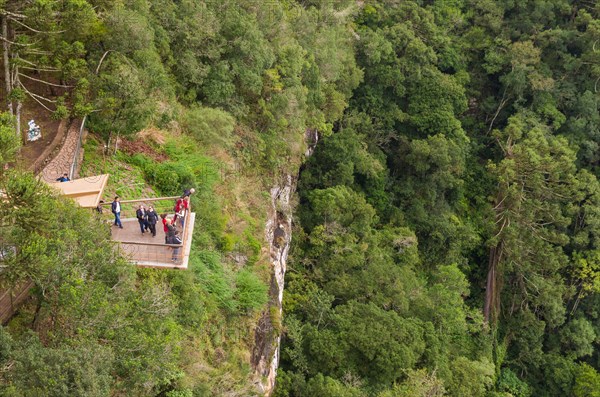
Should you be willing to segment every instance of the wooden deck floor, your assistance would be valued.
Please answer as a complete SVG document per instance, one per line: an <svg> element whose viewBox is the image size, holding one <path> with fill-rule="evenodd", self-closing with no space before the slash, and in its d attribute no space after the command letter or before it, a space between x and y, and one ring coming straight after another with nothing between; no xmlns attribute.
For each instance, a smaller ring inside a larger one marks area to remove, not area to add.
<svg viewBox="0 0 600 397"><path fill-rule="evenodd" d="M157 232L155 237L152 237L149 231L142 234L137 219L133 218L122 219L123 230L113 225L111 231L113 240L118 242L124 254L139 266L146 267L168 268L179 269L187 269L191 247L192 233L195 222L195 213L190 213L185 222L185 231L178 225L177 227L184 239L183 244L178 247L171 246L165 244L165 234L161 223L157 224Z"/></svg>

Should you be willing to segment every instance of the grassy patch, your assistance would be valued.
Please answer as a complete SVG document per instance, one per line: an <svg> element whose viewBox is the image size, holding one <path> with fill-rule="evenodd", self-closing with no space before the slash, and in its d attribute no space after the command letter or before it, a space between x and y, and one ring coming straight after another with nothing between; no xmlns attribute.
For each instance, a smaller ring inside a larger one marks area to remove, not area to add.
<svg viewBox="0 0 600 397"><path fill-rule="evenodd" d="M127 156L118 152L115 156L105 155L103 144L92 136L89 136L84 146L84 159L80 174L81 177L85 177L102 174L109 174L110 176L104 192L104 200L112 201L114 196L118 195L124 200L158 196L156 193L147 183L142 170L137 167L133 166L126 161Z"/></svg>

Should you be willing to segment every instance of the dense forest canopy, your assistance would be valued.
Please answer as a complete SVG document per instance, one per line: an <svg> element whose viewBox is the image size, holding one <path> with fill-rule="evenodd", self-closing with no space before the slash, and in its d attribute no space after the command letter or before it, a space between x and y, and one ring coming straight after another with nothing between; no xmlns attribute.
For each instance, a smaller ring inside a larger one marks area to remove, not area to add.
<svg viewBox="0 0 600 397"><path fill-rule="evenodd" d="M283 335L275 396L474 397L600 396L600 2L567 0L363 0L202 1L198 0L0 0L4 82L1 93L7 112L0 116L0 163L12 162L18 155L21 110L34 103L57 119L86 117L91 136L83 166L95 171L95 150L124 138L140 142L138 132L152 130L161 137L146 153L117 153L104 158L118 182L123 169L140 175L141 183L167 196L196 185L197 228L188 273L175 273L133 268L110 248L108 232L88 213L57 197L31 174L20 169L0 170L0 188L9 200L0 200L0 243L20 248L3 260L2 287L33 281L30 300L0 333L0 394L11 396L246 396L259 394L250 364L254 328L262 312L270 315L274 336ZM269 271L264 239L266 190L285 173L298 175L295 222L282 321L268 296ZM215 175L233 163L239 172L236 180L221 181ZM314 154L305 158L306 135L319 137Z"/></svg>
<svg viewBox="0 0 600 397"><path fill-rule="evenodd" d="M364 74L333 134L323 139L300 173L298 192L300 200L284 306L286 330L277 396L595 396L600 393L598 300L599 152L600 6L595 2L547 1L380 1L364 1L353 17L355 58Z"/></svg>

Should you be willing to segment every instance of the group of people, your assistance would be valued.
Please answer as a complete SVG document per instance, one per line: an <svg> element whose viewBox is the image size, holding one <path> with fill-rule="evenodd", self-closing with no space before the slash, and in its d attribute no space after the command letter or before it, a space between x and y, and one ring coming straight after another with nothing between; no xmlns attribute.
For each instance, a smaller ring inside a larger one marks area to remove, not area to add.
<svg viewBox="0 0 600 397"><path fill-rule="evenodd" d="M178 220L182 230L185 224L185 219L189 211L190 205L190 195L196 191L192 188L187 190L176 200L174 208L174 216L169 220L167 213L160 215L165 233L165 244L180 245L182 241L180 234L176 227ZM154 238L156 235L156 226L159 217L152 206L145 207L144 205L140 205L136 211L136 215L142 235L149 231ZM117 195L111 205L112 212L115 216L114 225L122 229L123 227L120 218L121 208L120 199ZM176 262L179 252L179 247L173 247L172 261Z"/></svg>
<svg viewBox="0 0 600 397"><path fill-rule="evenodd" d="M136 212L136 217L137 217L142 235L147 231L150 231L152 237L156 237L156 224L158 221L158 216L151 205L146 209L144 205L140 205Z"/></svg>

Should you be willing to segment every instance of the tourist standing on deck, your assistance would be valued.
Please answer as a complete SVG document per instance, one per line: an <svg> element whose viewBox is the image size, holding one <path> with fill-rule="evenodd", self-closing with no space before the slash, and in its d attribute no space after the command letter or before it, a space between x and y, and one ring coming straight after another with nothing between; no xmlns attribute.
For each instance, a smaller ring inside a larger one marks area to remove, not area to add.
<svg viewBox="0 0 600 397"><path fill-rule="evenodd" d="M183 198L181 197L177 199L173 210L175 215L174 216L173 221L174 223L177 219L183 207Z"/></svg>
<svg viewBox="0 0 600 397"><path fill-rule="evenodd" d="M136 212L136 216L138 220L140 227L141 233L144 234L144 231L148 229L148 226L146 220L146 213L145 209L143 205L140 205L140 206Z"/></svg>
<svg viewBox="0 0 600 397"><path fill-rule="evenodd" d="M156 235L156 224L158 221L158 216L156 212L154 210L152 206L150 206L146 214L146 218L147 224L153 237L157 236Z"/></svg>
<svg viewBox="0 0 600 397"><path fill-rule="evenodd" d="M189 189L186 189L181 196L181 198L190 197L190 195L195 193L195 189L193 188Z"/></svg>
<svg viewBox="0 0 600 397"><path fill-rule="evenodd" d="M183 229L185 224L185 219L189 212L189 196L185 196L182 201L178 215L178 219L180 219L181 228Z"/></svg>
<svg viewBox="0 0 600 397"><path fill-rule="evenodd" d="M174 235L175 237L176 229L172 222L168 222L166 226L167 232L166 230L165 240L165 244L172 244L173 239Z"/></svg>
<svg viewBox="0 0 600 397"><path fill-rule="evenodd" d="M167 214L161 214L160 216L162 221L164 232L167 233L168 231L168 223Z"/></svg>
<svg viewBox="0 0 600 397"><path fill-rule="evenodd" d="M180 236L178 231L174 231L168 243L171 244L181 245L182 244L182 240ZM180 248L176 246L171 248L173 249L172 256L172 261L176 263L179 258L179 256Z"/></svg>
<svg viewBox="0 0 600 397"><path fill-rule="evenodd" d="M185 206L181 205L177 214L176 215L179 222L183 230L183 228L184 222L186 214Z"/></svg>
<svg viewBox="0 0 600 397"><path fill-rule="evenodd" d="M167 214L161 214L160 216L162 220L163 227L165 234L165 244L170 244L168 243L169 237L169 233L170 231L175 229L173 225L174 223L174 219L173 221L169 221L168 217L167 219Z"/></svg>
<svg viewBox="0 0 600 397"><path fill-rule="evenodd" d="M111 205L112 211L115 217L114 225L118 226L122 229L123 228L121 223L120 216L121 209L120 202L119 203L120 199L118 196L115 196L114 200Z"/></svg>

